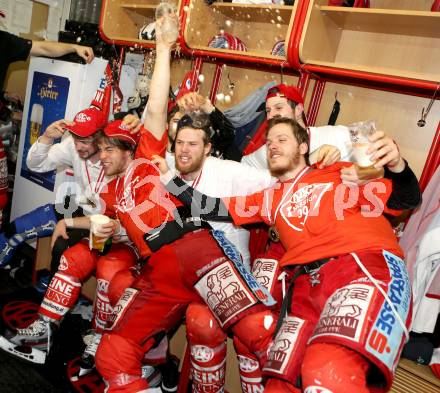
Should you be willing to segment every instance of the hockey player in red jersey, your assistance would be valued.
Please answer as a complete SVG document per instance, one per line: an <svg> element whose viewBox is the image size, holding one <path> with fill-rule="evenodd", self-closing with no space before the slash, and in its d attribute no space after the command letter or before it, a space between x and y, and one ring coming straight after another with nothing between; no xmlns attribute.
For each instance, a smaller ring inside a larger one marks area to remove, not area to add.
<svg viewBox="0 0 440 393"><path fill-rule="evenodd" d="M410 203L417 204L419 192L416 178L400 155L391 161L385 162L391 177L407 185L391 191L391 182L383 178L357 188L349 188L341 183L340 169L349 164L339 163L322 170L307 165L308 135L295 121L281 118L270 121L267 138L268 160L271 171L279 180L274 187L248 197L225 198L220 203L204 196L204 206L216 206L213 211L200 214L201 219L233 220L237 224L264 222L277 228L281 241L287 250L280 263L292 282L284 301L279 328L264 365L264 372L267 378L266 392L297 392L301 386L305 392L351 392L386 391L390 388L394 372L411 318L411 293L402 253L391 227L382 214ZM191 205L193 214L201 196L177 177L166 186L185 203ZM375 161L379 162L383 154L379 148ZM260 328L249 324L248 331ZM218 215L229 210L229 217Z"/></svg>

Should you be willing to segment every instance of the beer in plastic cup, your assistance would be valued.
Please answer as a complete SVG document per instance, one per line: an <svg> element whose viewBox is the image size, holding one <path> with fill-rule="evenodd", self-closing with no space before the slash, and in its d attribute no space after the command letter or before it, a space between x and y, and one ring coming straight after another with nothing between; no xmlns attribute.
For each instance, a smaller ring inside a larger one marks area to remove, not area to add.
<svg viewBox="0 0 440 393"><path fill-rule="evenodd" d="M350 137L353 150L352 152L355 162L361 167L369 167L373 165L375 161L371 161L367 151L371 144L369 137L371 135L376 131L375 122L373 121L362 121L348 126L350 133Z"/></svg>
<svg viewBox="0 0 440 393"><path fill-rule="evenodd" d="M42 126L43 116L43 106L39 104L33 104L31 112L30 125L30 130L29 141L32 146L35 142L36 142L40 135Z"/></svg>
<svg viewBox="0 0 440 393"><path fill-rule="evenodd" d="M106 243L107 237L100 236L97 232L102 225L110 222L110 218L104 215L97 214L90 216L90 230L89 245L90 249L94 249L100 252L102 252Z"/></svg>

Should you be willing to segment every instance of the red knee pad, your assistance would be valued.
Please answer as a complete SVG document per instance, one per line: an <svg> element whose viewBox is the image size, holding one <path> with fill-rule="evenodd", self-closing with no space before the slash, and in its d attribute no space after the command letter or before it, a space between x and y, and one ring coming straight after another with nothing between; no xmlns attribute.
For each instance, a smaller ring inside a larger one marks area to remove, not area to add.
<svg viewBox="0 0 440 393"><path fill-rule="evenodd" d="M191 303L187 309L186 316L186 322L187 336L191 350L191 372L193 383L193 390L195 393L208 392L220 392L224 391L226 364L226 335L221 328L219 323L206 305L197 303Z"/></svg>
<svg viewBox="0 0 440 393"><path fill-rule="evenodd" d="M309 345L306 349L301 369L303 389L305 393L309 393L318 391L344 393L368 393L369 391L366 385L366 374L369 367L369 362L359 354L352 350L343 346L336 344L317 343Z"/></svg>
<svg viewBox="0 0 440 393"><path fill-rule="evenodd" d="M135 264L137 257L131 248L123 244L114 244L106 256L100 256L97 263L96 275L97 281L96 300L94 310L94 328L99 331L101 331L107 328L107 322L112 314L113 309L109 297L109 290L110 282L114 280L114 276L121 271L126 271ZM124 288L118 288L119 296L128 286L128 285Z"/></svg>
<svg viewBox="0 0 440 393"><path fill-rule="evenodd" d="M220 326L220 325L210 310L206 305L197 303L191 303L188 307L186 313L186 322L187 338L190 344L197 345L206 345L212 347L218 346L226 340L226 335Z"/></svg>
<svg viewBox="0 0 440 393"><path fill-rule="evenodd" d="M108 293L109 300L111 305L114 306L116 305L119 299L124 292L126 288L130 288L137 276L137 272L132 269L127 269L116 272L109 284Z"/></svg>
<svg viewBox="0 0 440 393"><path fill-rule="evenodd" d="M142 359L144 355L144 350L139 346L127 339L116 334L103 334L95 357L96 367L98 371L108 384L108 393L115 393L136 392L149 388L147 380L142 378L141 373Z"/></svg>
<svg viewBox="0 0 440 393"><path fill-rule="evenodd" d="M96 279L103 279L109 282L111 281L116 273L123 270L126 270L135 265L137 258L135 253L132 248L126 245L122 244L112 244L110 251L106 255L100 256L97 263L96 274Z"/></svg>
<svg viewBox="0 0 440 393"><path fill-rule="evenodd" d="M90 251L88 244L84 240L67 249L63 254L60 260L60 264L57 270L64 275L68 275L76 278L81 282L86 281L95 271L99 255L96 251Z"/></svg>
<svg viewBox="0 0 440 393"><path fill-rule="evenodd" d="M268 346L272 339L276 324L277 317L270 310L266 310L247 315L239 321L232 327L232 331L237 338L249 349L249 351L257 356L261 365L265 360L267 355L266 351Z"/></svg>

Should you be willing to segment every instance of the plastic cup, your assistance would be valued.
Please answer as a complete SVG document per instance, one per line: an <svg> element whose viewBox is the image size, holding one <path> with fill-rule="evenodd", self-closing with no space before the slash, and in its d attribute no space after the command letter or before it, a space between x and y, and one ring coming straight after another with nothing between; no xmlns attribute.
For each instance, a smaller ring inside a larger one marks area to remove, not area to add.
<svg viewBox="0 0 440 393"><path fill-rule="evenodd" d="M102 236L98 232L102 225L106 224L110 222L110 218L104 215L98 214L90 216L90 230L89 245L90 249L94 249L100 252L102 252L104 248L107 238Z"/></svg>
<svg viewBox="0 0 440 393"><path fill-rule="evenodd" d="M371 144L369 137L376 131L375 122L373 121L362 121L348 126L350 134L350 136L353 152L353 157L357 164L361 167L371 167L375 162L370 160L370 156L366 153Z"/></svg>

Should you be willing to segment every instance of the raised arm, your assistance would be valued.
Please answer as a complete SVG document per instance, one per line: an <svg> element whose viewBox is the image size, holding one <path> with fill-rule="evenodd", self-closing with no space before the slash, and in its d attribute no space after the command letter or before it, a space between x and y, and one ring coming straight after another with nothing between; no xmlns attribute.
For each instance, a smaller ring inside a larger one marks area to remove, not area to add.
<svg viewBox="0 0 440 393"><path fill-rule="evenodd" d="M176 42L177 36L173 37L169 37L164 30L164 18L171 18L174 23L178 25L178 17L176 15L159 18L156 22L156 56L154 68L150 86L149 95L144 123L144 127L152 133L156 139L160 140L166 130L167 110L168 98L170 83L170 56L172 48Z"/></svg>
<svg viewBox="0 0 440 393"><path fill-rule="evenodd" d="M391 195L387 202L387 208L398 210L415 209L421 202L422 197L418 181L415 175L409 166L406 160L401 156L400 151L395 141L388 136L382 131L377 131L372 135L371 140L372 144L369 149L370 157L371 161L375 161L374 167L368 168L360 168L356 165L341 170L341 178L345 184L356 184L361 185L371 180L382 176L392 180L393 187Z"/></svg>
<svg viewBox="0 0 440 393"><path fill-rule="evenodd" d="M177 103L181 109L185 112L197 111L198 110L209 115L212 127L214 132L211 137L211 141L215 156L222 156L225 158L234 158L238 161L241 157L241 155L236 148L234 149L238 152L232 151L235 137L235 129L232 124L220 110L213 105L209 99L196 92L189 92L179 99ZM235 157L226 157L226 155L235 155Z"/></svg>
<svg viewBox="0 0 440 393"><path fill-rule="evenodd" d="M51 41L32 41L32 46L30 52L31 55L36 56L59 57L69 53L75 53L86 61L86 63L91 63L94 57L93 49L89 47L73 44L67 43L63 43Z"/></svg>
<svg viewBox="0 0 440 393"><path fill-rule="evenodd" d="M393 170L395 168L385 166L385 172L384 177L392 180L393 186L391 195L387 202L387 206L391 209L400 210L413 209L420 205L422 199L422 195L418 181L415 175L406 161L402 159L403 165L403 169L399 168L399 171Z"/></svg>
<svg viewBox="0 0 440 393"><path fill-rule="evenodd" d="M48 126L42 136L31 146L26 159L26 164L30 170L41 173L56 169L62 165L73 166L73 155L75 150L73 141L71 137L64 138L60 143L54 144L53 145L54 139L62 137L65 132L65 125L73 123L64 119L63 119L54 122Z"/></svg>

